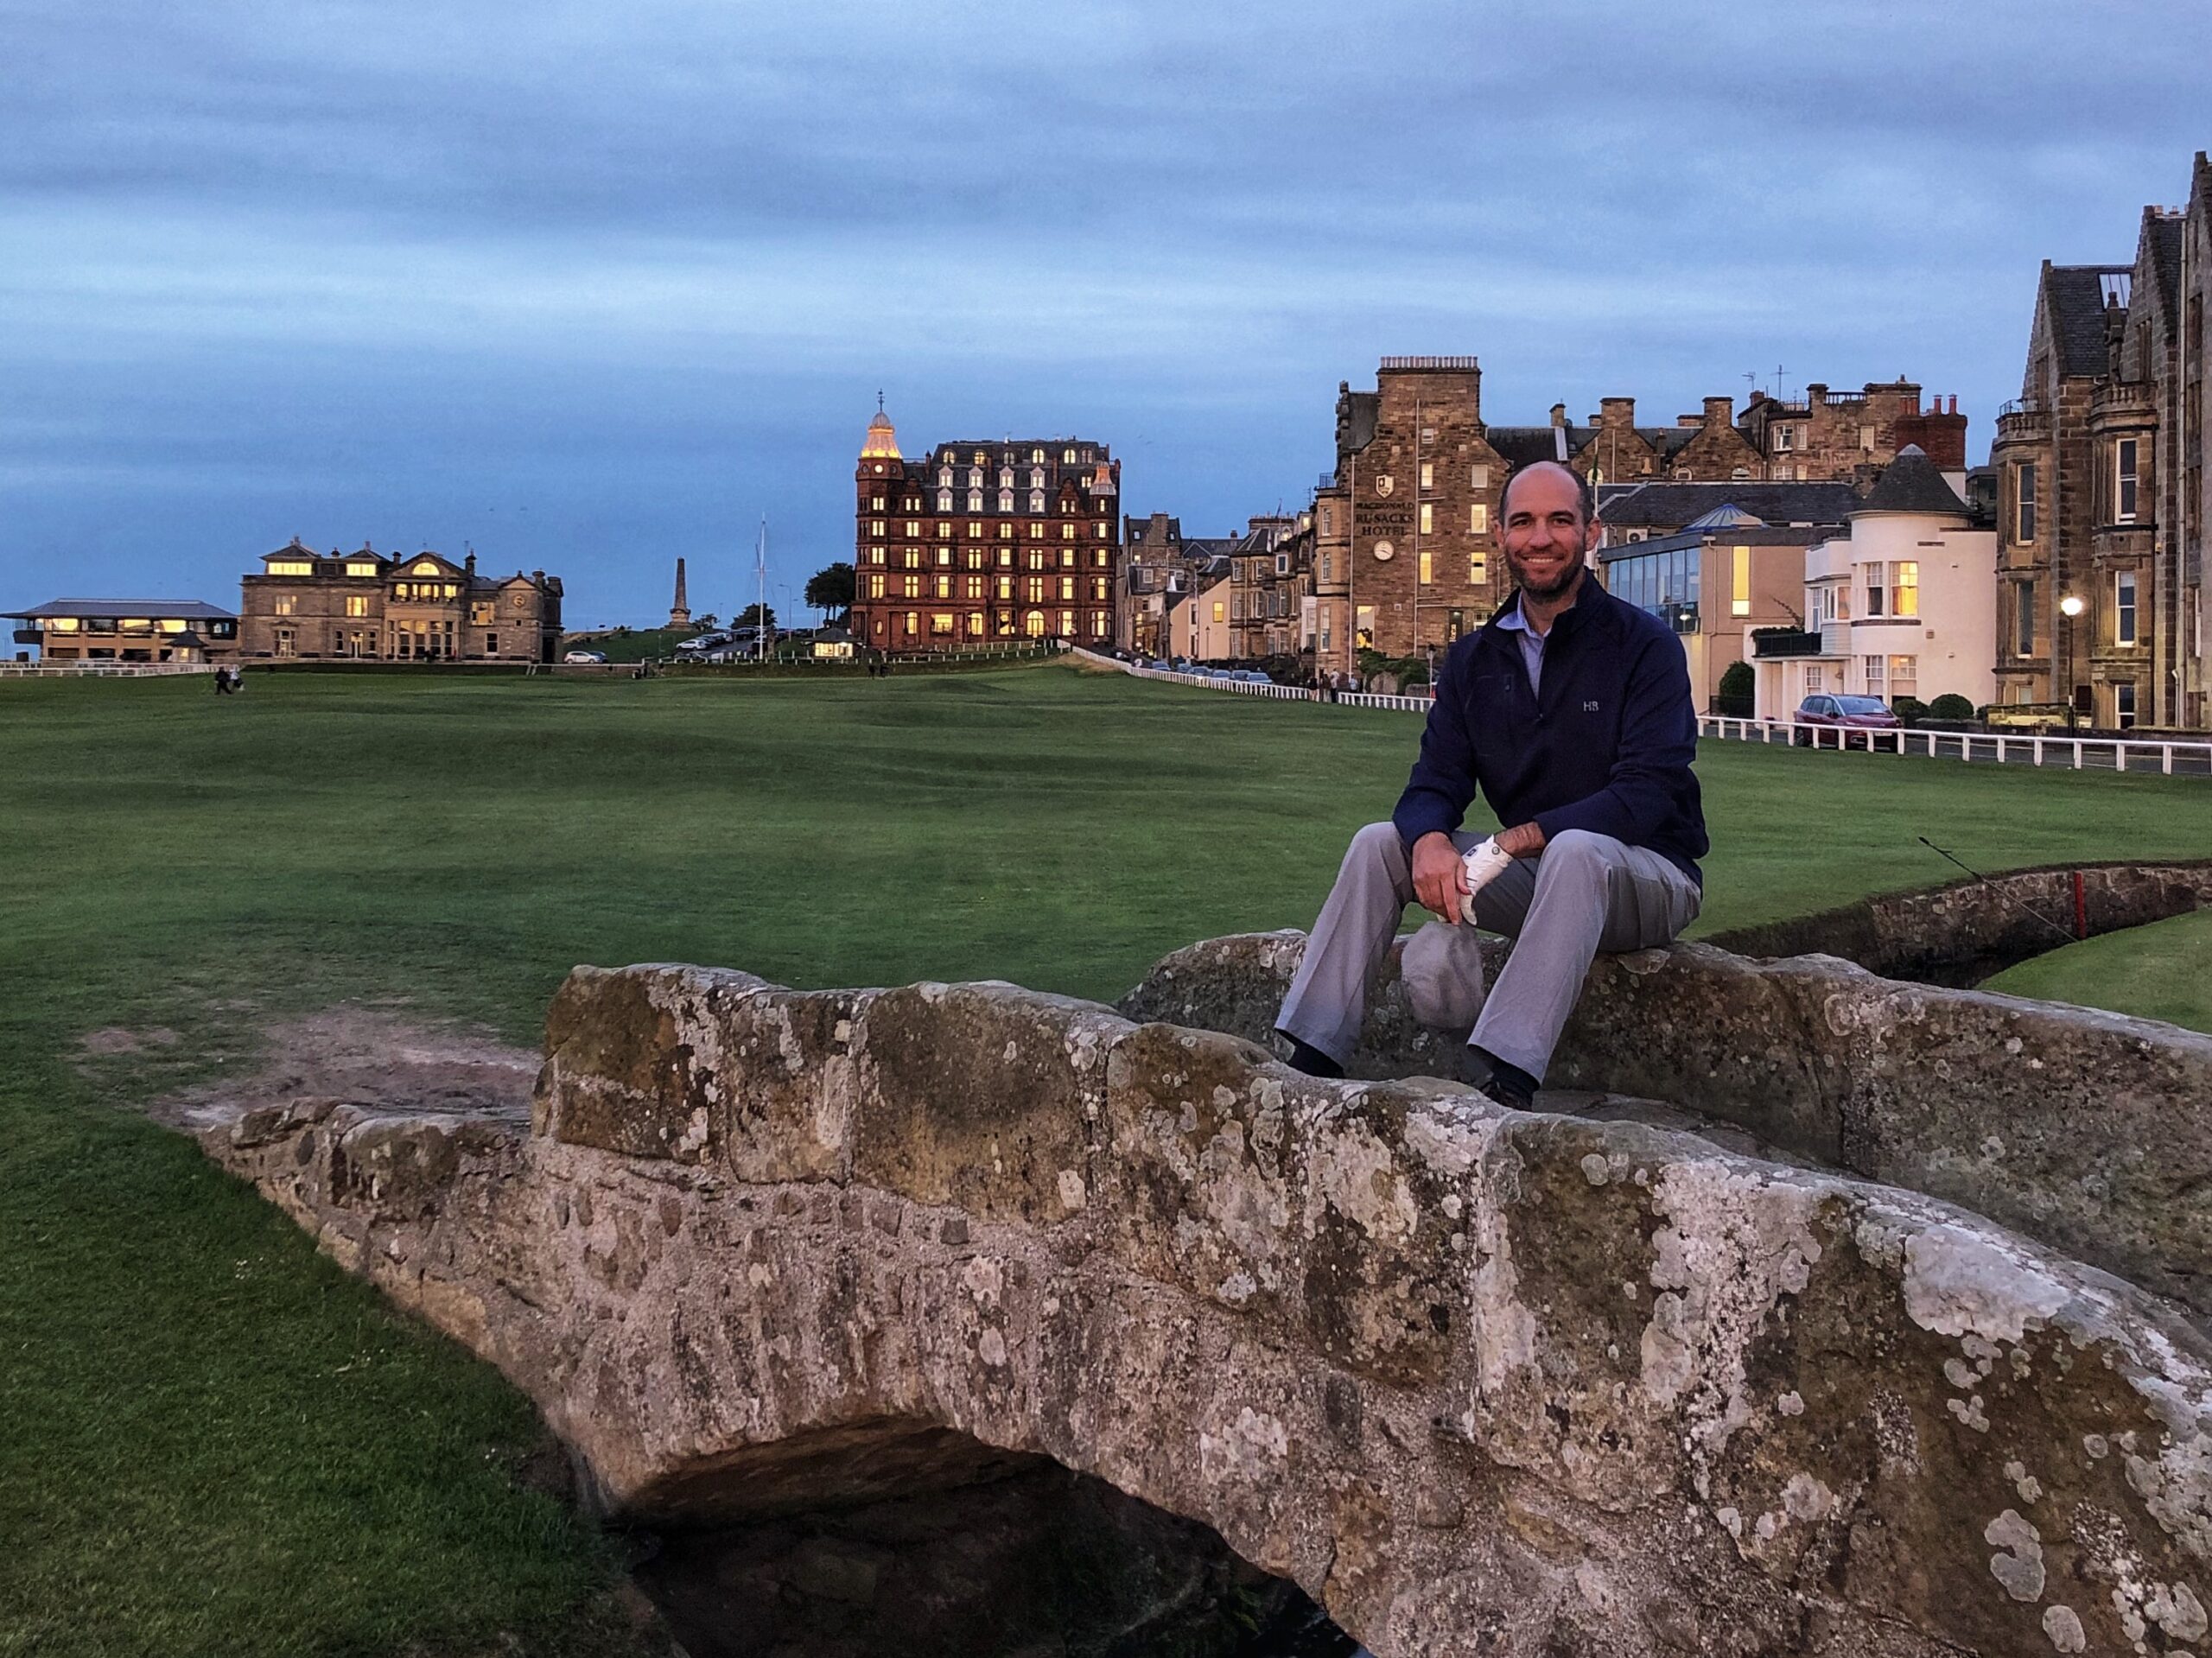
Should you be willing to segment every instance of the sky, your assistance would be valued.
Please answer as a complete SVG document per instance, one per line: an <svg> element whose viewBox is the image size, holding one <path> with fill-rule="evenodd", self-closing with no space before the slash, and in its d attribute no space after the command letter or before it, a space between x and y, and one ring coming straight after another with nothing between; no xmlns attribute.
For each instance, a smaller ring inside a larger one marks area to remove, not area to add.
<svg viewBox="0 0 2212 1658"><path fill-rule="evenodd" d="M2194 151L2212 146L2212 9L2192 0L1943 4L1363 3L885 4L264 0L0 0L0 606L71 596L198 598L235 608L238 576L296 535L317 548L475 550L484 568L560 574L572 628L662 620L680 554L696 612L749 603L755 530L768 523L771 604L789 617L809 574L852 553L851 468L880 391L909 454L951 439L1083 435L1121 457L1126 511L1169 511L1198 535L1305 503L1332 453L1338 383L1369 385L1383 353L1477 354L1488 420L1527 424L1625 394L1656 424L1712 396L1905 377L1959 399L1979 461L2000 402L2018 394L2038 262L2129 262L2143 204L2180 201Z"/></svg>

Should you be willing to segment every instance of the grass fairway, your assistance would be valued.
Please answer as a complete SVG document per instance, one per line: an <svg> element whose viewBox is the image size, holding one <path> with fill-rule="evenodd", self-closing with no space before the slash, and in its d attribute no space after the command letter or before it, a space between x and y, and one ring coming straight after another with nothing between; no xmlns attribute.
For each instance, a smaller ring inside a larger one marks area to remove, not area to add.
<svg viewBox="0 0 2212 1658"><path fill-rule="evenodd" d="M188 1145L118 1108L242 1058L267 1020L348 1000L403 999L416 1017L476 1020L527 1042L569 965L677 959L741 966L798 986L988 976L1110 999L1166 950L1220 931L1309 924L1354 827L1389 813L1420 729L1410 715L1231 697L1052 666L879 681L258 677L241 698L216 700L203 681L0 683L0 1655L269 1655L489 1652L504 1629L538 1652L620 1652L604 1545L511 1477L532 1429L528 1408L487 1371L398 1318ZM1700 762L1715 842L1701 931L1773 918L1955 873L1914 840L1923 833L1984 870L2084 857L2212 855L2207 784L1713 745ZM79 1064L83 1035L103 1027L175 1030L183 1039L130 1065Z"/></svg>
<svg viewBox="0 0 2212 1658"><path fill-rule="evenodd" d="M2019 995L2072 1002L2165 1021L2203 1032L2212 1030L2212 912L2201 911L2068 945L2016 966L1988 981L1984 988Z"/></svg>

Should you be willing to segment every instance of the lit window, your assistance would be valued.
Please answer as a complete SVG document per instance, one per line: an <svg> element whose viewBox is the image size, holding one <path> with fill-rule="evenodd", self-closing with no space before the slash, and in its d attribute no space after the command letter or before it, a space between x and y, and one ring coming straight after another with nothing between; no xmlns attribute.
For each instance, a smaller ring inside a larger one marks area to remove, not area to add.
<svg viewBox="0 0 2212 1658"><path fill-rule="evenodd" d="M1429 585L1433 581L1433 552L1424 549L1419 555L1418 582L1422 586Z"/></svg>
<svg viewBox="0 0 2212 1658"><path fill-rule="evenodd" d="M270 562L267 566L267 574L276 576L307 576L314 575L314 567L311 562L285 560Z"/></svg>
<svg viewBox="0 0 2212 1658"><path fill-rule="evenodd" d="M1732 549L1731 567L1731 615L1741 617L1751 614L1751 558L1749 546L1736 546Z"/></svg>
<svg viewBox="0 0 2212 1658"><path fill-rule="evenodd" d="M1076 595L1074 577L1063 577L1059 579L1058 597L1064 601L1073 600Z"/></svg>
<svg viewBox="0 0 2212 1658"><path fill-rule="evenodd" d="M886 579L882 574L872 573L868 578L868 596L872 599L880 599L885 596Z"/></svg>
<svg viewBox="0 0 2212 1658"><path fill-rule="evenodd" d="M931 617L931 632L933 637L950 637L955 630L955 618L950 613L933 613Z"/></svg>
<svg viewBox="0 0 2212 1658"><path fill-rule="evenodd" d="M1427 491L1434 488L1433 462L1424 461L1420 464L1420 486L1422 491ZM1424 431L1423 435L1424 442L1433 437L1433 432Z"/></svg>
<svg viewBox="0 0 2212 1658"><path fill-rule="evenodd" d="M346 600L346 615L353 618L364 618L369 614L369 601L366 595L348 595Z"/></svg>
<svg viewBox="0 0 2212 1658"><path fill-rule="evenodd" d="M377 577L380 573L378 565L372 562L348 562L345 568L346 575L353 577Z"/></svg>
<svg viewBox="0 0 2212 1658"><path fill-rule="evenodd" d="M442 573L440 567L434 560L423 559L412 567L411 573L417 576L436 576Z"/></svg>
<svg viewBox="0 0 2212 1658"><path fill-rule="evenodd" d="M951 578L948 575L939 575L934 580L933 594L936 598L945 599L951 597Z"/></svg>
<svg viewBox="0 0 2212 1658"><path fill-rule="evenodd" d="M1916 561L1899 561L1893 567L1895 580L1891 613L1894 616L1908 618L1918 617L1918 564Z"/></svg>
<svg viewBox="0 0 2212 1658"><path fill-rule="evenodd" d="M1477 502L1471 504L1469 511L1469 532L1472 534L1484 534L1488 532L1489 527L1488 506L1486 503Z"/></svg>
<svg viewBox="0 0 2212 1658"><path fill-rule="evenodd" d="M1212 603L1212 621L1217 625L1225 622L1225 604L1222 601L1217 600Z"/></svg>
<svg viewBox="0 0 2212 1658"><path fill-rule="evenodd" d="M274 613L282 616L291 616L296 613L296 598L290 594L280 594L274 600Z"/></svg>
<svg viewBox="0 0 2212 1658"><path fill-rule="evenodd" d="M940 567L950 567L952 561L952 550L950 546L939 546L936 550L935 563Z"/></svg>
<svg viewBox="0 0 2212 1658"><path fill-rule="evenodd" d="M902 577L902 596L910 599L920 597L920 579L918 575L909 575Z"/></svg>
<svg viewBox="0 0 2212 1658"><path fill-rule="evenodd" d="M1468 582L1472 585L1484 585L1487 581L1487 565L1486 554L1480 550L1470 554Z"/></svg>

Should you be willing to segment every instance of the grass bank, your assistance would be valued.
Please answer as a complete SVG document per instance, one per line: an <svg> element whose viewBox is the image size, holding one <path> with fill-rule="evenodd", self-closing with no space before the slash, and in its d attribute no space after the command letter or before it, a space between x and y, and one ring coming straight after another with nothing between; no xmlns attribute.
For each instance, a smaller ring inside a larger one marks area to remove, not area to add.
<svg viewBox="0 0 2212 1658"><path fill-rule="evenodd" d="M0 683L0 1655L259 1655L442 1653L624 1651L607 1545L515 1477L534 1437L528 1407L490 1373L400 1318L317 1258L289 1224L127 1108L149 1092L245 1065L268 1022L346 1001L387 1002L533 1041L547 997L571 963L678 959L737 965L798 986L989 976L1110 999L1164 951L1214 932L1309 924L1353 829L1389 810L1419 729L1411 715L1241 698L1053 666L874 679L251 677L245 696L216 700L201 680ZM1714 836L1705 931L1948 878L1920 834L1991 870L2069 859L2212 855L2205 784L1708 745L1700 763ZM175 1032L127 1059L86 1058L88 1032Z"/></svg>
<svg viewBox="0 0 2212 1658"><path fill-rule="evenodd" d="M2070 1002L2160 1020L2212 1033L2212 912L2198 912L2070 944L2011 968L1988 981L1983 988L2014 994Z"/></svg>

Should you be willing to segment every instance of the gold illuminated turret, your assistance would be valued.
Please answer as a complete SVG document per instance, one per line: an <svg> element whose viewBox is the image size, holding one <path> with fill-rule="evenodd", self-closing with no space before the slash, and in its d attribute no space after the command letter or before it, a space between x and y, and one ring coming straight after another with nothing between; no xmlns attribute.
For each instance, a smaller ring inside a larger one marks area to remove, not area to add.
<svg viewBox="0 0 2212 1658"><path fill-rule="evenodd" d="M900 459L894 426L883 410L880 396L878 413L869 422L861 458Z"/></svg>

